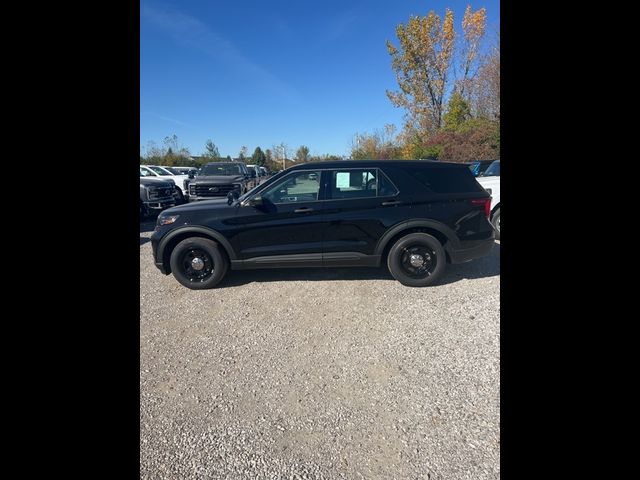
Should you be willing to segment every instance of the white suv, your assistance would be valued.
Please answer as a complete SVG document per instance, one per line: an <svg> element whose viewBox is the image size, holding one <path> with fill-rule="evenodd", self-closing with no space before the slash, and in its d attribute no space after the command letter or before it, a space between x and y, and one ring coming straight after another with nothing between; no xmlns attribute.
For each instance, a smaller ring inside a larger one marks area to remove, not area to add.
<svg viewBox="0 0 640 480"><path fill-rule="evenodd" d="M495 160L481 176L475 178L480 184L480 185L488 191L492 195L490 220L496 232L495 238L500 241L500 160Z"/></svg>

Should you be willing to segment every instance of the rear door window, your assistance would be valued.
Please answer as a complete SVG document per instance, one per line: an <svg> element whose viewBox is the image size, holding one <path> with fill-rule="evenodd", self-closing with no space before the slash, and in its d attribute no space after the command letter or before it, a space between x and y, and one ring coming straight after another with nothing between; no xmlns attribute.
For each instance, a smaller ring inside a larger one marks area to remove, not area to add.
<svg viewBox="0 0 640 480"><path fill-rule="evenodd" d="M354 169L334 170L330 171L329 182L329 187L327 193L327 198L335 200L340 199L374 198L381 196L391 196L396 194L397 190L388 178L377 168L370 169Z"/></svg>

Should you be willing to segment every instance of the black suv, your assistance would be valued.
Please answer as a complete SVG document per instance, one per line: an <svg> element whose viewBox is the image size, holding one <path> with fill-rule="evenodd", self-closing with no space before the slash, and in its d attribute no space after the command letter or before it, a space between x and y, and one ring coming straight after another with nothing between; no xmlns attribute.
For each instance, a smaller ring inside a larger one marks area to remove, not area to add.
<svg viewBox="0 0 640 480"><path fill-rule="evenodd" d="M288 168L239 198L230 193L228 198L178 206L161 212L151 239L155 264L163 274L172 273L181 284L193 289L213 288L229 270L281 267L320 267L379 266L385 261L393 277L407 286L426 286L437 280L443 272L447 263L465 262L488 254L494 243L494 231L489 221L490 195L478 184L467 165L439 162L390 160L386 161L346 161L309 163Z"/></svg>
<svg viewBox="0 0 640 480"><path fill-rule="evenodd" d="M241 162L211 162L202 167L194 178L190 179L188 183L189 201L206 200L217 197L226 197L232 191L236 190L240 196L250 189L252 180L249 172L245 164Z"/></svg>

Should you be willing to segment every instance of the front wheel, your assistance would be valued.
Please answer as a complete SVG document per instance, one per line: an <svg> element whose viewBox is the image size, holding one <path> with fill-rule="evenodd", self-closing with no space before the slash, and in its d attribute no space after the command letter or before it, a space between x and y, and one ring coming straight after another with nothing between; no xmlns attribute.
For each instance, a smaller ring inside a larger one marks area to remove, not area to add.
<svg viewBox="0 0 640 480"><path fill-rule="evenodd" d="M500 240L500 208L498 208L495 212L492 217L491 222L495 230L495 238L496 240Z"/></svg>
<svg viewBox="0 0 640 480"><path fill-rule="evenodd" d="M217 285L224 277L228 269L228 262L225 255L220 252L218 244L206 238L192 237L184 240L177 244L171 254L170 263L172 273L178 282L190 289L209 289Z"/></svg>
<svg viewBox="0 0 640 480"><path fill-rule="evenodd" d="M180 188L176 186L175 189L175 197L177 201L177 204L181 204L186 203L184 194L182 192Z"/></svg>
<svg viewBox="0 0 640 480"><path fill-rule="evenodd" d="M434 283L444 272L446 265L446 254L440 242L434 237L425 233L411 233L399 239L390 249L387 260L387 264L390 272L394 278L404 285L415 287L423 287Z"/></svg>

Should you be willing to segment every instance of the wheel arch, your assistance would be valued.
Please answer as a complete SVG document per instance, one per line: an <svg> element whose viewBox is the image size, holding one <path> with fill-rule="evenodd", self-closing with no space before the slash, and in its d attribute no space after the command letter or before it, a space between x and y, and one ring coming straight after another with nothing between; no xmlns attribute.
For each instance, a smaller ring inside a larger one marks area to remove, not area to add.
<svg viewBox="0 0 640 480"><path fill-rule="evenodd" d="M427 219L413 219L402 223L393 227L384 234L379 241L376 247L375 254L380 255L381 263L385 262L385 260L392 245L400 238L411 233L426 233L435 237L442 245L447 256L447 262L451 261L449 251L450 247L459 248L459 242L456 234L448 227L440 222Z"/></svg>
<svg viewBox="0 0 640 480"><path fill-rule="evenodd" d="M179 242L187 238L198 237L210 239L220 245L222 253L226 255L228 261L236 260L236 255L229 241L220 233L210 228L193 226L194 227L186 227L177 229L169 233L166 237L162 239L158 247L157 260L161 262L167 274L171 273L170 258L172 251Z"/></svg>

